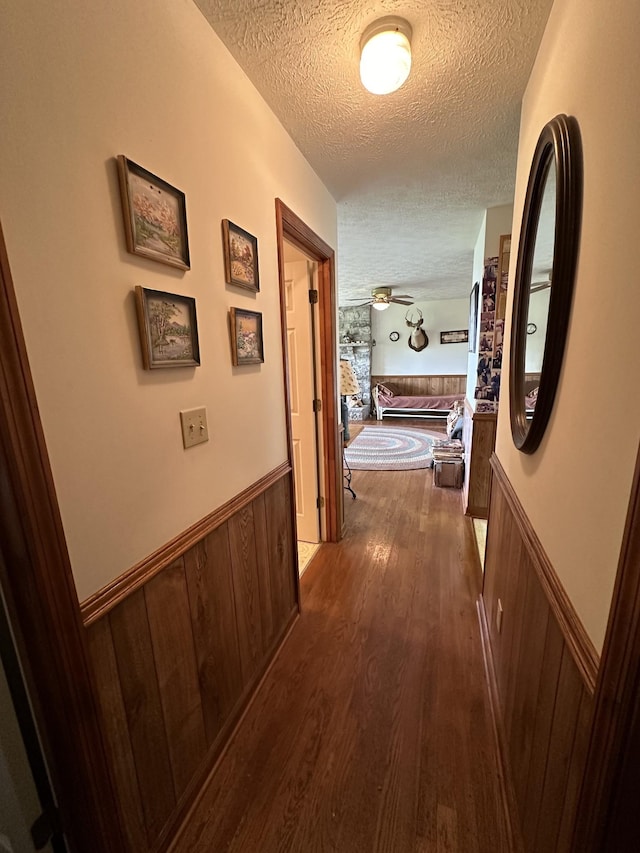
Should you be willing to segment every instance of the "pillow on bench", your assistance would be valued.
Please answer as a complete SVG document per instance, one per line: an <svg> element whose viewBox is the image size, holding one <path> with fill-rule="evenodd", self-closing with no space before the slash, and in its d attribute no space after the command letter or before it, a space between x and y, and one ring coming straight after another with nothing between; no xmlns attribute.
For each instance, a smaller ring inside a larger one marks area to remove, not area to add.
<svg viewBox="0 0 640 853"><path fill-rule="evenodd" d="M381 383L377 383L377 388L379 392L388 397L394 397L398 392L396 386L389 387Z"/></svg>

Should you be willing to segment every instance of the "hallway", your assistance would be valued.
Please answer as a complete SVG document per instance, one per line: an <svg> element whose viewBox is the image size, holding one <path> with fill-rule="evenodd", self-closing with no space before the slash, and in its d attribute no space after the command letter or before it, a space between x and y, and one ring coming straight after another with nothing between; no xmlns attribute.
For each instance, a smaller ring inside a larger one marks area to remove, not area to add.
<svg viewBox="0 0 640 853"><path fill-rule="evenodd" d="M470 523L460 513L460 492L432 487L432 471L356 472L354 478L358 499L347 503L348 536L341 544L324 546L301 580L302 613L188 822L188 828L173 848L174 853L225 851L252 853L335 851L342 853L428 853L435 850L480 853L508 851L502 811L475 604L480 585Z"/></svg>

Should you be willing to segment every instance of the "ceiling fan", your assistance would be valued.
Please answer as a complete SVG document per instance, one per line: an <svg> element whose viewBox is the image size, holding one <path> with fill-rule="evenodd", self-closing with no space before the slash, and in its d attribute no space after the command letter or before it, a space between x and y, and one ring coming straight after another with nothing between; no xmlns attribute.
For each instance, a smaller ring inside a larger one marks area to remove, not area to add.
<svg viewBox="0 0 640 853"><path fill-rule="evenodd" d="M392 287L377 287L372 290L370 299L353 307L362 307L369 305L378 310L384 310L392 303L404 305L413 305L413 297L405 294L398 296L392 296ZM347 301L358 301L360 300L351 298Z"/></svg>

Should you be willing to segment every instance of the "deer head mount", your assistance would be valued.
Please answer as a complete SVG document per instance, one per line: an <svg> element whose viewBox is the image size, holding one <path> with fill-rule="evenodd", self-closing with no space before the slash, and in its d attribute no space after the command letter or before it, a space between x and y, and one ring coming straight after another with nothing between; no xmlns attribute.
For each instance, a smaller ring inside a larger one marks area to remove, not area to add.
<svg viewBox="0 0 640 853"><path fill-rule="evenodd" d="M422 313L420 309L416 309L418 314L418 319L414 323L413 316L413 311L407 311L405 318L407 326L412 329L408 340L408 344L411 349L417 352L421 351L427 347L430 342L426 333L422 328L424 322Z"/></svg>

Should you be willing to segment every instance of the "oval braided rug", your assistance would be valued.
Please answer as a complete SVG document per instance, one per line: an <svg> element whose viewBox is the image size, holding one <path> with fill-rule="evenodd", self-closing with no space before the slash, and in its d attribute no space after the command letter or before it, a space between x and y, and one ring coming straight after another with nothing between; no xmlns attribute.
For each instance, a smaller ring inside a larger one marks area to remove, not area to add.
<svg viewBox="0 0 640 853"><path fill-rule="evenodd" d="M344 450L346 460L352 470L408 470L432 467L431 448L435 440L447 436L432 434L419 429L382 427L365 427Z"/></svg>

